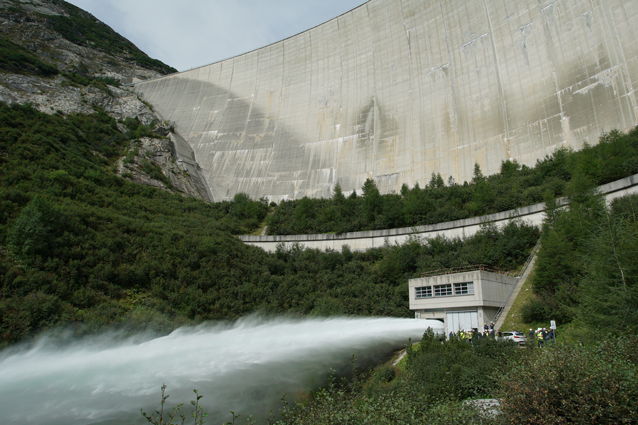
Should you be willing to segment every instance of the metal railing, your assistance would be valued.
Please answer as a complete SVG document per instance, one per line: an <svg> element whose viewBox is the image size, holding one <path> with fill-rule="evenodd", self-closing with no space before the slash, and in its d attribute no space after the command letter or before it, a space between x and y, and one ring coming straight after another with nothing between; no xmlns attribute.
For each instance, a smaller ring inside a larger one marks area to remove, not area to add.
<svg viewBox="0 0 638 425"><path fill-rule="evenodd" d="M540 237L538 241L533 249L526 262L521 269L519 273L516 277L516 283L511 287L510 291L492 320L492 322L496 324L507 304L509 300L519 283L522 277L526 271L540 247L541 238Z"/></svg>
<svg viewBox="0 0 638 425"><path fill-rule="evenodd" d="M482 264L466 266L451 268L441 269L429 271L422 273L420 277L430 277L434 276L452 274L465 272L476 271L485 271L505 275L513 276L512 272L503 271L494 269Z"/></svg>

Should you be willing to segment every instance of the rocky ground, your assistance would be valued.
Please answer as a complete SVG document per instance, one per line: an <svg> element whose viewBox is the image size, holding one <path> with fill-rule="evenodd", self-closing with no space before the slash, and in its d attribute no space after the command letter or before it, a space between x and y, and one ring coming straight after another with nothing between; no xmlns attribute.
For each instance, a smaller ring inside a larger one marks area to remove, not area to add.
<svg viewBox="0 0 638 425"><path fill-rule="evenodd" d="M118 174L134 182L155 187L166 190L177 191L186 195L209 200L207 197L203 197L201 188L197 185L196 180L178 160L176 155L174 143L168 138L153 138L145 137L131 142L126 156L122 157L117 164ZM161 171L164 177L154 178L157 174L152 171L155 166L157 171Z"/></svg>

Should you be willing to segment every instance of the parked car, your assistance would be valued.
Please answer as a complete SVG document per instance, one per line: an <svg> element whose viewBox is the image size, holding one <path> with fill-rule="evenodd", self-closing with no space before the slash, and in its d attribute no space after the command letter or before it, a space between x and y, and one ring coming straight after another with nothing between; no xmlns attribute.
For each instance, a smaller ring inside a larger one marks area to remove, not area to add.
<svg viewBox="0 0 638 425"><path fill-rule="evenodd" d="M522 333L517 331L511 331L509 332L502 332L502 334L501 338L504 340L511 340L519 344L520 345L525 345L527 341L527 337Z"/></svg>

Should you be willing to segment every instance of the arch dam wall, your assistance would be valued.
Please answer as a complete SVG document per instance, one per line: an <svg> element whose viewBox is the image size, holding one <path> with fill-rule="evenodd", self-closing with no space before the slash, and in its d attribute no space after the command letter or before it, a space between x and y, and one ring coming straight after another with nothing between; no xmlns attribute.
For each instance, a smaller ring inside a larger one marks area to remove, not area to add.
<svg viewBox="0 0 638 425"><path fill-rule="evenodd" d="M272 201L310 197L329 197L338 181L345 193L360 189L366 179L373 177L382 193L398 191L402 184L426 183L433 172L460 182L471 179L475 162L488 174L499 172L502 160L513 159L529 166L562 145L578 149L585 143L595 144L602 132L613 129L626 130L638 124L638 104L635 92L638 76L638 0L372 0L359 7L310 30L252 52L206 66L154 80L136 83L134 88L165 119L175 123L175 129L191 148L215 202L230 198L242 191L254 198L267 197Z"/></svg>

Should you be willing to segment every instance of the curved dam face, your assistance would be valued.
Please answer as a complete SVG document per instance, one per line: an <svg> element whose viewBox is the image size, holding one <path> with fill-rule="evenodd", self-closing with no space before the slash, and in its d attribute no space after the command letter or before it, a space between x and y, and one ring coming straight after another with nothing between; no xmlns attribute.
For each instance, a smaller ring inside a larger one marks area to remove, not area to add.
<svg viewBox="0 0 638 425"><path fill-rule="evenodd" d="M190 144L215 201L231 198L240 191L254 198L267 197L272 201L310 197L329 197L338 181L345 193L360 189L367 178L374 178L381 192L399 191L402 184L428 183L433 172L460 182L471 179L475 162L479 164L485 174L499 173L501 162L510 158L529 166L562 145L578 149L585 143L595 144L602 132L614 129L626 130L638 124L638 105L635 92L638 75L638 0L371 0L358 8L303 33L246 54L186 72L135 84L135 90L167 120L174 122L176 131Z"/></svg>

